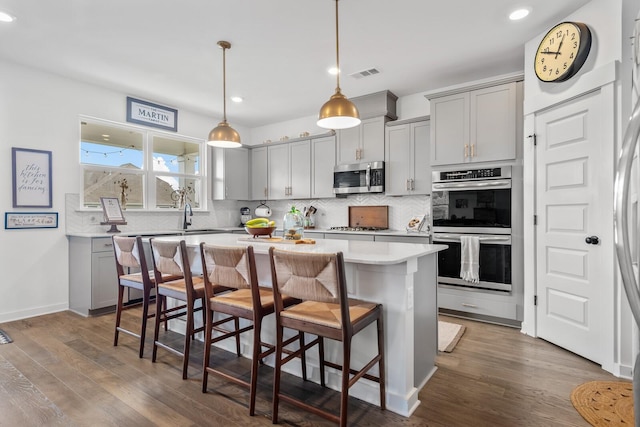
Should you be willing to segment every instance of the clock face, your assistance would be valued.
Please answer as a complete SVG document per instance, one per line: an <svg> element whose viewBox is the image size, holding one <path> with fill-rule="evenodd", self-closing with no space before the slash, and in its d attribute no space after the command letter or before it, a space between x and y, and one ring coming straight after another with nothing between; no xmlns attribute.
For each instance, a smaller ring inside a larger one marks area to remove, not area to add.
<svg viewBox="0 0 640 427"><path fill-rule="evenodd" d="M537 49L535 57L535 73L540 80L546 82L557 82L564 81L576 74L584 63L589 53L591 45L591 34L589 29L585 24L576 22L564 22L555 26L544 36Z"/></svg>

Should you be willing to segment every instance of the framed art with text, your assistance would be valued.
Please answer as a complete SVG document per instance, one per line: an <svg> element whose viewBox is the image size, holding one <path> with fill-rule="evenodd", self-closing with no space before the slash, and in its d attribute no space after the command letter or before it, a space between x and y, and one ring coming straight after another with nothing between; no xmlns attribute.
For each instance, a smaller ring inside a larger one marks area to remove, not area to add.
<svg viewBox="0 0 640 427"><path fill-rule="evenodd" d="M137 99L131 97L127 97L126 118L127 122L164 129L177 132L177 122L178 110L146 101Z"/></svg>
<svg viewBox="0 0 640 427"><path fill-rule="evenodd" d="M5 229L24 229L47 228L58 228L58 212L44 212L40 213L34 212L5 212Z"/></svg>
<svg viewBox="0 0 640 427"><path fill-rule="evenodd" d="M51 151L47 151L12 147L12 174L13 196L13 207L27 207L48 208L52 208L52 155Z"/></svg>

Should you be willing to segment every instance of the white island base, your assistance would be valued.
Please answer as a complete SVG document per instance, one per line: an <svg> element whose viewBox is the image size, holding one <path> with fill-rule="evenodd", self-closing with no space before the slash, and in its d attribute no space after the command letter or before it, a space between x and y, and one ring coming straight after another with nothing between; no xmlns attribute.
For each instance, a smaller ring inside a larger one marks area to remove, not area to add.
<svg viewBox="0 0 640 427"><path fill-rule="evenodd" d="M273 246L288 250L304 252L344 252L349 296L382 304L384 313L386 381L386 404L388 410L409 417L419 405L418 393L436 370L435 359L437 355L438 328L437 307L437 252L446 248L446 245L335 240L317 240L315 245L278 244L238 240L238 234L210 234L158 238L162 240L184 240L193 251L193 271L201 271L197 250L200 242L229 246L254 246L260 285L271 286L268 247ZM352 343L352 368L359 369L376 353L375 323L355 336ZM350 390L349 395L379 406L379 387L377 383L361 378ZM319 383L319 374L317 352L312 349L307 352L308 377L312 381ZM341 364L341 347L327 338L325 342L325 359ZM275 342L275 319L270 315L263 322L262 339L267 342ZM326 367L325 379L328 387L340 390L340 372ZM242 354L251 357L251 336L244 334L242 345ZM293 361L284 366L287 372L300 376L300 364ZM232 343L221 342L220 346L234 352ZM265 362L273 367L273 355Z"/></svg>

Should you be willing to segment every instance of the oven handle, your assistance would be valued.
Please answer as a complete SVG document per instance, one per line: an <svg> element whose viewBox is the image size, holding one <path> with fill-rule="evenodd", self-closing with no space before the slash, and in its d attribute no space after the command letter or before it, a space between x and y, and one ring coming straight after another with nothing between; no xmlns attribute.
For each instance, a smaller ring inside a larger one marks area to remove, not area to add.
<svg viewBox="0 0 640 427"><path fill-rule="evenodd" d="M511 236L480 235L478 235L480 242L487 243L498 243L511 244ZM433 242L459 242L461 236L465 236L465 234L442 234L438 233L433 235Z"/></svg>
<svg viewBox="0 0 640 427"><path fill-rule="evenodd" d="M449 190L454 191L474 190L481 189L511 189L511 179L500 179L498 180L475 181L469 182L449 182L433 183L431 188L435 191Z"/></svg>

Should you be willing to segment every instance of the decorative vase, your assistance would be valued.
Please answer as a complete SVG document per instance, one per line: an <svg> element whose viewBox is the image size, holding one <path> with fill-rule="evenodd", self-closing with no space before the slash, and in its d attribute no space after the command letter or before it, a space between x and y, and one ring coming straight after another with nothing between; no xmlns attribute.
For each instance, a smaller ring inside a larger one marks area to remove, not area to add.
<svg viewBox="0 0 640 427"><path fill-rule="evenodd" d="M303 238L304 232L304 219L300 212L295 209L295 207L292 207L291 211L287 212L284 217L283 222L283 235L284 239L289 240L298 240Z"/></svg>

